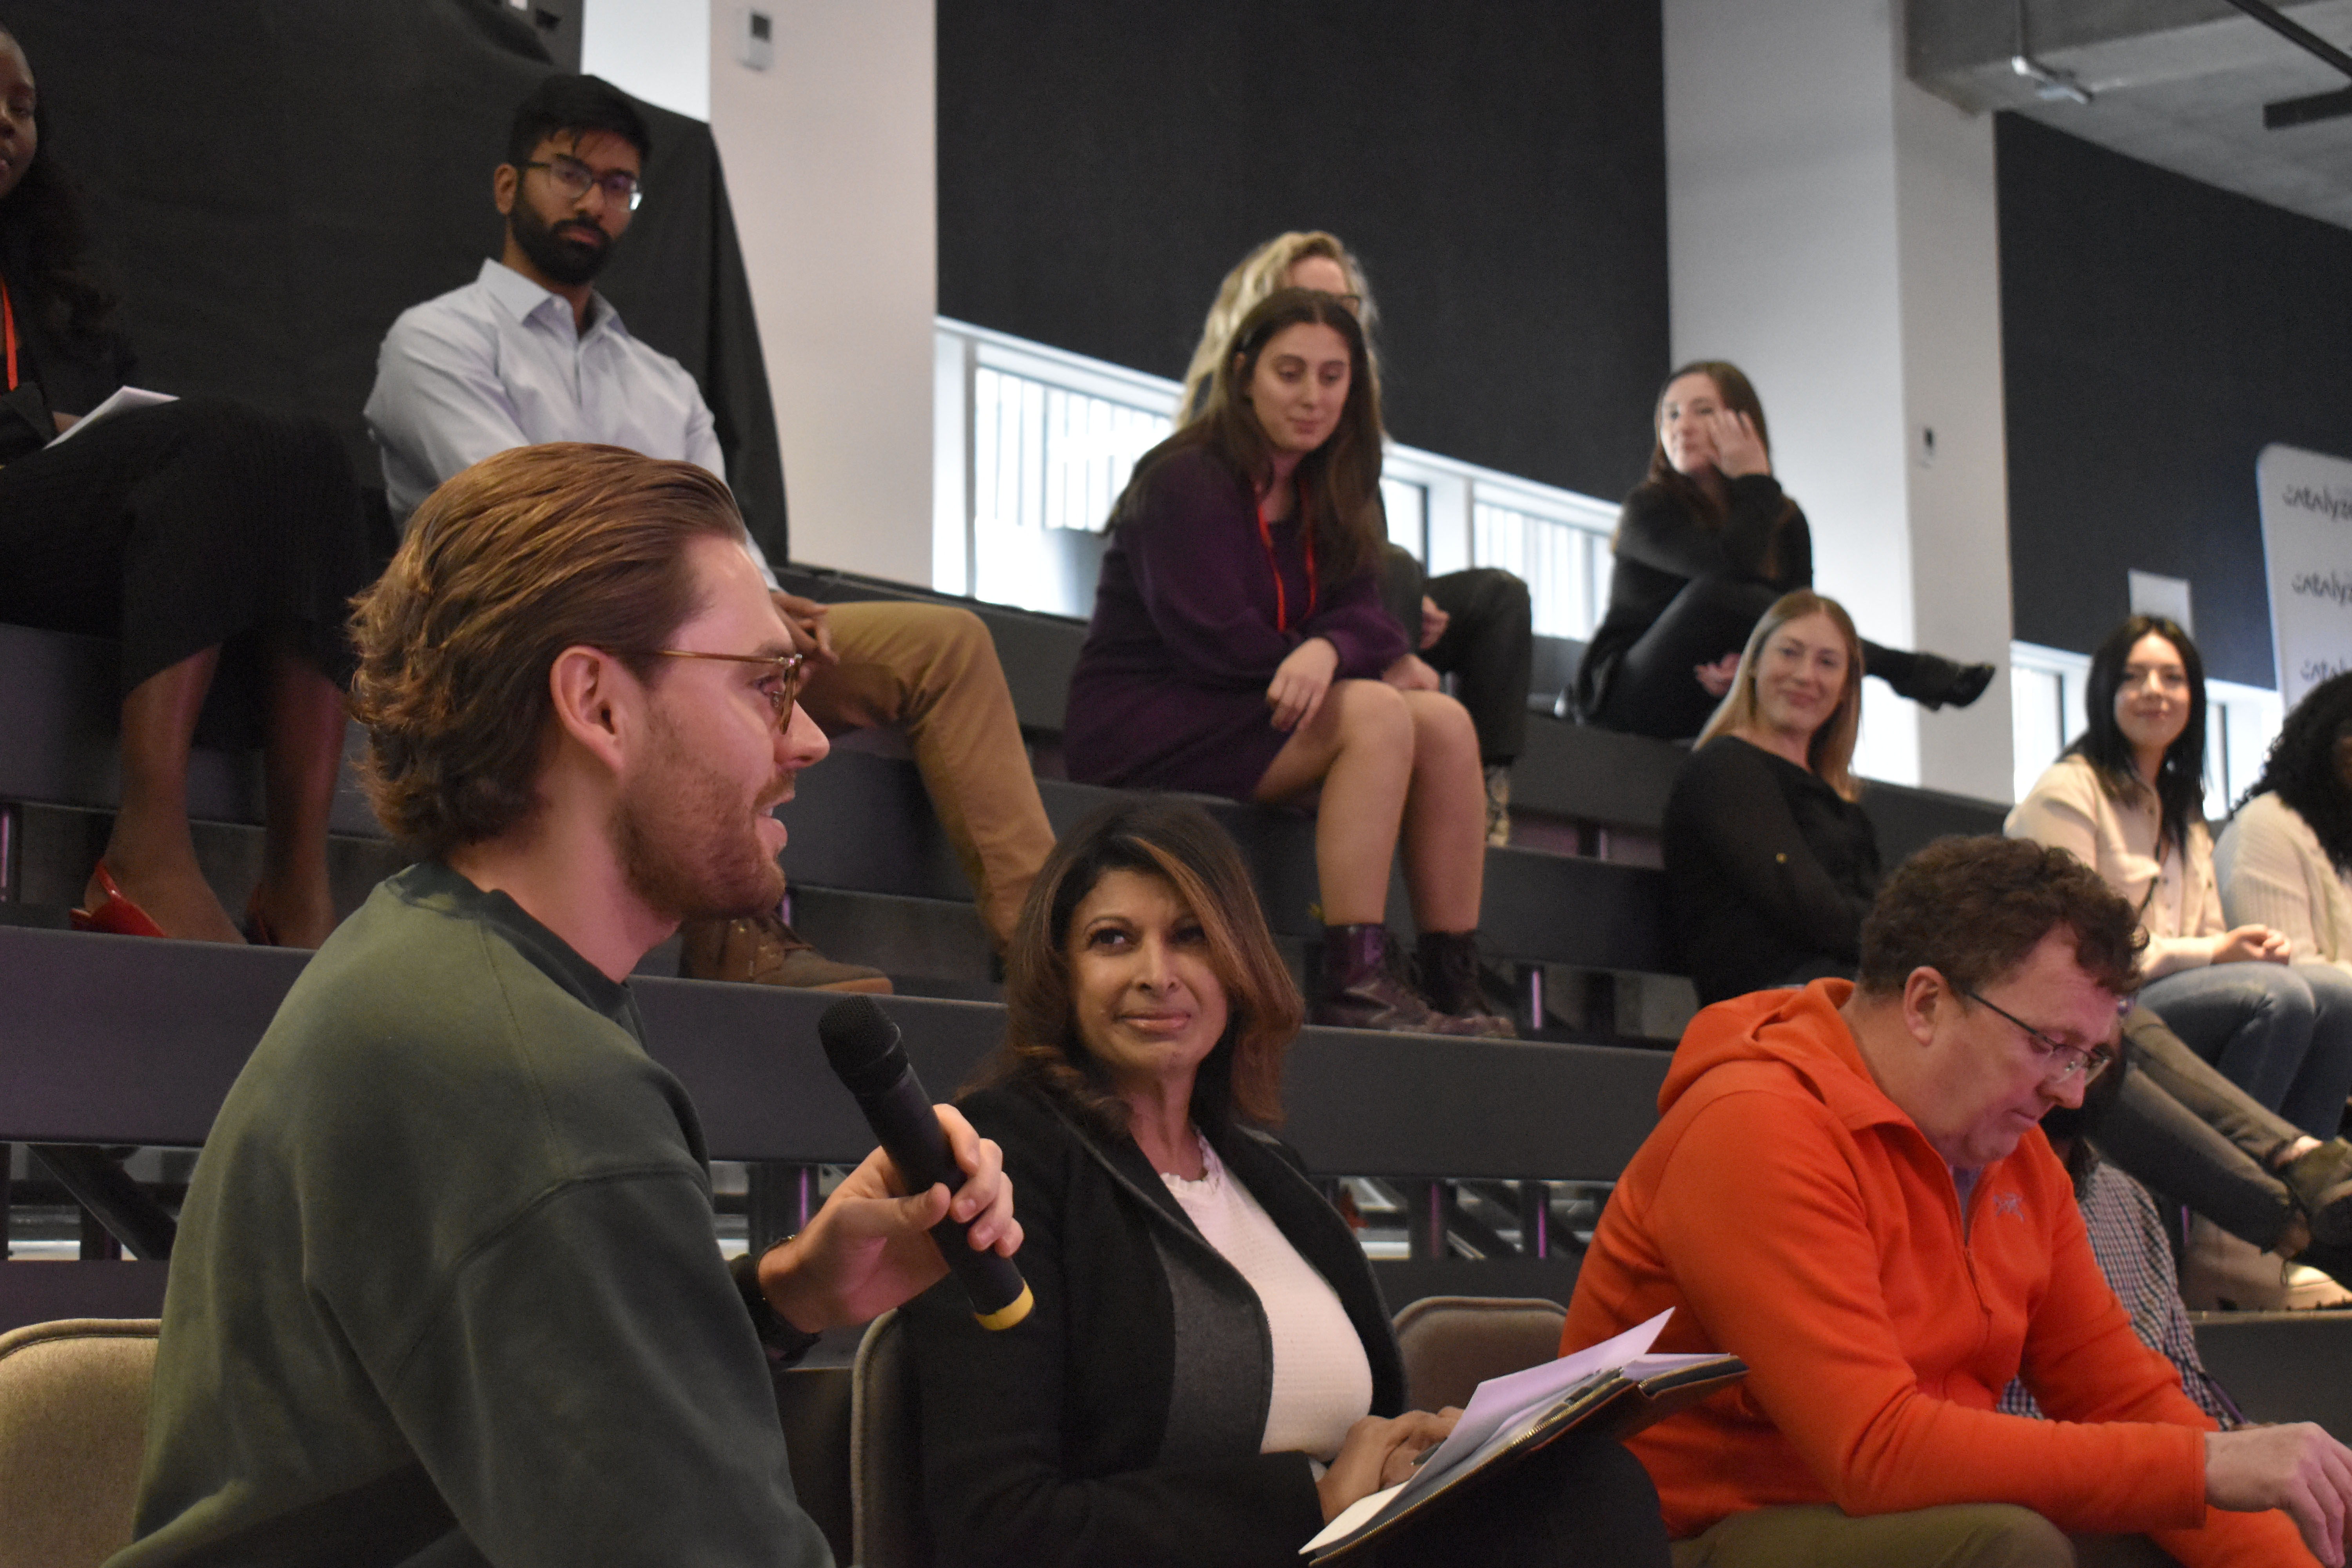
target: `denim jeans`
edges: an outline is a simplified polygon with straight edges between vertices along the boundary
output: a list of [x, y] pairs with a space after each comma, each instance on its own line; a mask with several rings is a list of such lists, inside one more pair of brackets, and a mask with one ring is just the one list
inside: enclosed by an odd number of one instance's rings
[[2240, 962], [2179, 971], [2150, 983], [2140, 992], [2139, 1004], [2155, 1012], [2187, 1046], [2265, 1107], [2322, 1141], [2336, 1136], [2352, 1090], [2352, 978], [2332, 965]]

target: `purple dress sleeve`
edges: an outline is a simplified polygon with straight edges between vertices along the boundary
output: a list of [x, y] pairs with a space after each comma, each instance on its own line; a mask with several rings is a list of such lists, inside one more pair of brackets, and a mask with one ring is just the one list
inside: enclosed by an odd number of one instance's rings
[[1339, 653], [1338, 678], [1374, 678], [1407, 651], [1402, 633], [1380, 605], [1378, 572], [1369, 569], [1340, 584], [1319, 584], [1315, 613], [1302, 626], [1285, 632], [1276, 623], [1275, 570], [1283, 568], [1287, 596], [1302, 603], [1306, 577], [1294, 548], [1273, 568], [1256, 530], [1255, 511], [1245, 482], [1204, 453], [1181, 454], [1164, 462], [1120, 527], [1120, 540], [1142, 608], [1175, 660], [1199, 685], [1263, 688], [1285, 658], [1308, 637], [1325, 637]]

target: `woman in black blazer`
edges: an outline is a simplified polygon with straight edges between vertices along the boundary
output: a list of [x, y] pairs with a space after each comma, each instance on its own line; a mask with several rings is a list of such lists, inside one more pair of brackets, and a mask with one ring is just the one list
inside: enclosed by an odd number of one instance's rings
[[[1025, 1234], [1020, 1262], [1036, 1300], [1028, 1319], [1002, 1333], [981, 1330], [952, 1286], [933, 1290], [909, 1307], [931, 1534], [949, 1564], [1297, 1565], [1299, 1547], [1349, 1502], [1405, 1478], [1416, 1455], [1451, 1428], [1453, 1415], [1405, 1412], [1402, 1364], [1378, 1287], [1355, 1236], [1265, 1127], [1277, 1118], [1280, 1060], [1302, 1011], [1233, 845], [1197, 807], [1160, 801], [1113, 805], [1063, 840], [1033, 888], [1008, 959], [1008, 1041], [962, 1109], [1004, 1152]], [[1559, 1445], [1481, 1488], [1475, 1506], [1440, 1510], [1435, 1523], [1378, 1554], [1378, 1563], [1666, 1563], [1664, 1534], [1648, 1479], [1621, 1447]]]

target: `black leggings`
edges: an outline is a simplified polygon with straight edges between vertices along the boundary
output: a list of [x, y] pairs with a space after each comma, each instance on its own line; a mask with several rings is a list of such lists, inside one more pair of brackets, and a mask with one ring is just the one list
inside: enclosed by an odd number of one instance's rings
[[[1528, 585], [1512, 573], [1496, 568], [1477, 568], [1428, 579], [1412, 555], [1392, 547], [1384, 553], [1381, 599], [1406, 631], [1407, 640], [1433, 669], [1456, 677], [1455, 692], [1474, 721], [1483, 764], [1507, 765], [1523, 751], [1532, 669], [1531, 604]], [[1447, 629], [1431, 647], [1420, 651], [1421, 600], [1424, 594], [1449, 616]]]
[[[1599, 719], [1605, 727], [1673, 741], [1696, 737], [1720, 700], [1708, 695], [1693, 674], [1696, 668], [1742, 650], [1756, 624], [1784, 592], [1766, 584], [1714, 577], [1691, 579], [1644, 633], [1623, 652], [1611, 676]], [[1864, 642], [1864, 668], [1901, 691], [1916, 668], [1918, 655]]]
[[0, 467], [0, 621], [111, 638], [121, 643], [121, 682], [123, 692], [189, 656], [258, 629], [277, 631], [329, 676], [343, 679], [351, 664], [345, 628], [349, 598], [368, 582], [372, 564], [359, 492], [347, 454], [331, 430], [317, 418], [270, 414], [219, 398], [192, 398], [124, 414]]

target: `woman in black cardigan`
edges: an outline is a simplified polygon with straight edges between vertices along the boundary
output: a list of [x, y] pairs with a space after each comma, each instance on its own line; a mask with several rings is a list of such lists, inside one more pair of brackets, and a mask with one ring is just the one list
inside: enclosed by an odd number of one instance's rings
[[[1302, 1009], [1231, 842], [1197, 807], [1158, 800], [1111, 805], [1063, 840], [1034, 885], [1008, 959], [1008, 1042], [962, 1109], [1002, 1148], [1017, 1189], [1034, 1311], [1012, 1330], [983, 1331], [953, 1288], [936, 1289], [909, 1307], [930, 1526], [943, 1564], [1295, 1565], [1303, 1543], [1349, 1502], [1405, 1478], [1415, 1456], [1450, 1429], [1453, 1415], [1403, 1412], [1403, 1370], [1384, 1305], [1359, 1243], [1265, 1126], [1277, 1118], [1280, 1057]], [[1622, 1447], [1561, 1444], [1479, 1489], [1474, 1506], [1442, 1510], [1431, 1535], [1381, 1551], [1377, 1563], [1666, 1563], [1654, 1490]]]
[[[1696, 362], [1676, 371], [1660, 394], [1648, 476], [1625, 500], [1614, 537], [1610, 606], [1583, 655], [1574, 688], [1575, 703], [1587, 723], [1677, 741], [1694, 735], [1730, 685], [1733, 668], [1757, 619], [1780, 595], [1812, 584], [1812, 556], [1808, 521], [1773, 476], [1768, 429], [1759, 400], [1744, 374], [1726, 362]], [[1864, 644], [1867, 673], [1882, 678], [1899, 694], [1929, 708], [1969, 706], [1986, 689], [1994, 668]]]
[[119, 812], [74, 923], [88, 930], [237, 942], [240, 931], [203, 878], [190, 836], [184, 799], [190, 742], [226, 644], [251, 648], [259, 666], [267, 820], [261, 879], [247, 911], [248, 931], [261, 939], [314, 947], [334, 924], [326, 863], [327, 826], [341, 753], [348, 603], [371, 574], [359, 489], [340, 439], [319, 419], [268, 414], [217, 398], [190, 398], [118, 415], [57, 440], [134, 374], [131, 347], [112, 323], [112, 298], [91, 273], [80, 204], [47, 153], [32, 69], [14, 37], [0, 31], [0, 620], [110, 638], [120, 643], [121, 779]]
[[1778, 599], [1758, 622], [1734, 675], [1732, 689], [1675, 776], [1664, 811], [1663, 842], [1671, 911], [1683, 959], [1703, 1004], [1757, 990], [1855, 972], [1859, 933], [1880, 882], [1880, 858], [1872, 823], [1857, 804], [1861, 787], [1850, 771], [1861, 707], [1862, 648], [1849, 616], [1835, 601], [1802, 589]]

